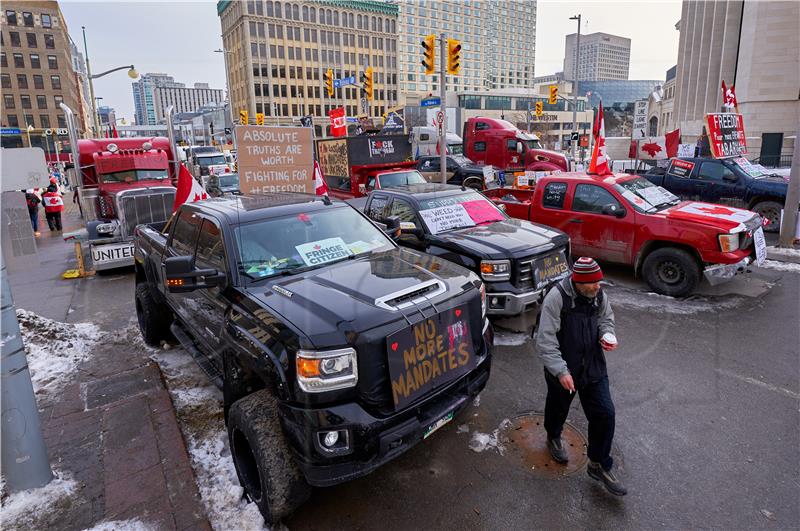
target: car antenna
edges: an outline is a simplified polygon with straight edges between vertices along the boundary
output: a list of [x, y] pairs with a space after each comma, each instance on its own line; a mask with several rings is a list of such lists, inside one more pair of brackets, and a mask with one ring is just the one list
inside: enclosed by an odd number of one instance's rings
[[321, 196], [323, 202], [326, 206], [330, 206], [332, 203], [328, 195], [326, 194]]

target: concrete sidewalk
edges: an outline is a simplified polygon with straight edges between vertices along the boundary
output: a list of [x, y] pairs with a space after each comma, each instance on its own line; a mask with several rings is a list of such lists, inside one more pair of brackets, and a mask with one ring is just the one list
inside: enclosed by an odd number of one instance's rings
[[[201, 502], [184, 440], [178, 424], [172, 402], [157, 365], [148, 358], [147, 351], [133, 346], [139, 339], [130, 319], [133, 303], [133, 279], [130, 273], [71, 280], [60, 279], [63, 271], [76, 267], [73, 244], [64, 242], [58, 233], [49, 234], [46, 224], [38, 241], [40, 260], [39, 269], [8, 274], [16, 306], [47, 318], [67, 323], [92, 322], [105, 332], [69, 383], [51, 393], [36, 393], [44, 434], [53, 468], [72, 477], [77, 483], [76, 491], [68, 503], [51, 507], [37, 516], [37, 522], [17, 523], [4, 521], [4, 527], [78, 529], [89, 528], [101, 522], [135, 520], [158, 529], [210, 529]], [[74, 206], [64, 216], [64, 232], [79, 228], [82, 223]], [[73, 205], [68, 196], [64, 204]]]

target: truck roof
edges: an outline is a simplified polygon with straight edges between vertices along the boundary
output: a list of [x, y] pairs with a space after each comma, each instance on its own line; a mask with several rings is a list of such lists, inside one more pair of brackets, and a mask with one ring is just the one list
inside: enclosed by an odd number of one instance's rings
[[[377, 190], [372, 193], [379, 192], [387, 192], [413, 195], [418, 199], [427, 199], [433, 197], [439, 197], [453, 195], [457, 195], [464, 192], [461, 186], [455, 185], [436, 183], [426, 183], [424, 184], [418, 184], [402, 185], [385, 189]], [[472, 190], [467, 187], [466, 191]]]
[[186, 204], [181, 207], [190, 211], [205, 212], [213, 212], [218, 218], [225, 219], [230, 224], [236, 224], [288, 215], [300, 212], [310, 212], [335, 207], [341, 207], [347, 204], [343, 201], [331, 199], [327, 202], [320, 196], [309, 194], [288, 192], [290, 193], [268, 193], [257, 195], [213, 198], [199, 202]]
[[562, 179], [576, 180], [588, 182], [602, 182], [610, 184], [616, 184], [630, 180], [642, 176], [625, 173], [616, 173], [612, 175], [601, 176], [578, 172], [561, 172], [563, 173], [551, 174], [541, 178], [550, 181]]

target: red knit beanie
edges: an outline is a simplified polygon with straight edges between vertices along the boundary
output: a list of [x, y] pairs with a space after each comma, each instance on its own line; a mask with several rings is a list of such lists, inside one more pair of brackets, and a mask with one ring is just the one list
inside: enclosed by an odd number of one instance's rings
[[600, 267], [594, 259], [590, 257], [580, 257], [573, 266], [572, 280], [576, 283], [592, 283], [601, 281], [603, 278], [603, 274]]

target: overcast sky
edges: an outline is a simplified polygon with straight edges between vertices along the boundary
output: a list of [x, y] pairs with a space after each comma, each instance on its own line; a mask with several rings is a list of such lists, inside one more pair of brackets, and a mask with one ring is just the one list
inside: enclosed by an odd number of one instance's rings
[[[134, 64], [140, 73], [163, 72], [190, 86], [195, 82], [208, 82], [212, 88], [226, 88], [223, 55], [213, 51], [221, 47], [220, 23], [216, 13], [216, 2], [183, 1], [137, 2], [114, 0], [87, 2], [62, 0], [60, 4], [73, 40], [83, 50], [81, 26], [86, 26], [88, 48], [92, 69], [96, 73], [127, 64]], [[577, 23], [568, 18], [579, 13], [584, 17], [582, 33], [605, 32], [630, 38], [632, 42], [630, 79], [664, 79], [666, 70], [677, 63], [678, 33], [674, 26], [680, 17], [681, 1], [595, 1], [573, 2], [550, 0], [539, 0], [537, 12], [536, 50], [535, 74], [540, 75], [550, 74], [563, 69], [564, 35], [576, 32]], [[125, 116], [129, 121], [133, 116], [132, 80], [122, 70], [95, 81], [95, 95], [104, 99], [99, 103], [116, 109], [118, 118]]]

